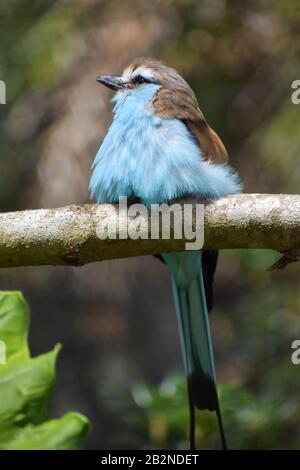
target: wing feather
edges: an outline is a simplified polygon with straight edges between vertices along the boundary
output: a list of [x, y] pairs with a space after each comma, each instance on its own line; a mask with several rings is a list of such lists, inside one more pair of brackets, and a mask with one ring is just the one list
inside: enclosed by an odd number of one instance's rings
[[178, 86], [170, 87], [163, 87], [159, 90], [153, 103], [156, 110], [157, 115], [164, 118], [176, 118], [182, 120], [196, 140], [205, 159], [217, 164], [223, 164], [228, 162], [228, 154], [222, 141], [213, 129], [207, 123], [199, 107], [195, 96], [193, 92], [185, 81]]

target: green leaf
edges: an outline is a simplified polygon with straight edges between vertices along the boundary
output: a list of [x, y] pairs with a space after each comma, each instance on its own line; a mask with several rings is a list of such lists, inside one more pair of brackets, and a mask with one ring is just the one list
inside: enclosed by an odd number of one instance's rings
[[6, 347], [6, 364], [0, 364], [0, 449], [76, 449], [80, 447], [87, 433], [89, 425], [88, 420], [78, 413], [68, 413], [59, 419], [49, 420], [47, 414], [47, 408], [51, 392], [55, 382], [55, 365], [57, 356], [61, 345], [56, 345], [52, 351], [31, 359], [27, 343], [29, 318], [28, 307], [20, 292], [0, 292], [0, 339]]
[[3, 443], [0, 444], [0, 449], [15, 450], [15, 449], [22, 450], [34, 449], [35, 450], [67, 450], [79, 449], [88, 430], [89, 424], [87, 419], [79, 413], [70, 412], [64, 415], [62, 418], [54, 420], [50, 420], [38, 426], [33, 426], [29, 425], [15, 433], [2, 447]]
[[21, 293], [17, 292], [0, 292], [0, 338], [6, 345], [6, 360], [9, 361], [22, 360], [30, 357], [27, 343], [29, 320], [29, 314], [27, 305]]

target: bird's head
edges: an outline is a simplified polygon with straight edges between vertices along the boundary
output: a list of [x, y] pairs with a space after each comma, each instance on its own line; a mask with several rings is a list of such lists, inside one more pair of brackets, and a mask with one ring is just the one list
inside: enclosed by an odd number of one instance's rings
[[119, 93], [134, 94], [140, 90], [144, 90], [148, 87], [155, 85], [157, 89], [170, 93], [184, 92], [192, 97], [193, 101], [195, 100], [193, 92], [185, 80], [172, 68], [166, 66], [160, 62], [152, 59], [140, 58], [133, 61], [129, 66], [125, 68], [121, 76], [111, 75], [102, 75], [97, 77], [97, 81], [109, 88]]

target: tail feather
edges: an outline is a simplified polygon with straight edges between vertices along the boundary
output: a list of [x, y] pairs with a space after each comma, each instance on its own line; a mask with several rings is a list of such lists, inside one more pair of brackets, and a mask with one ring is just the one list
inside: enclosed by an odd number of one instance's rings
[[181, 341], [185, 369], [187, 374], [189, 397], [193, 404], [198, 408], [202, 410], [206, 409], [217, 413], [221, 432], [222, 441], [225, 447], [225, 442], [218, 398], [212, 346], [209, 326], [202, 266], [202, 255], [197, 252], [182, 252], [184, 253], [164, 254], [163, 257], [171, 272], [172, 276], [172, 284]]
[[204, 284], [207, 309], [209, 313], [212, 310], [213, 306], [213, 292], [214, 276], [217, 265], [218, 259], [218, 250], [204, 250], [202, 253], [202, 262], [203, 278]]

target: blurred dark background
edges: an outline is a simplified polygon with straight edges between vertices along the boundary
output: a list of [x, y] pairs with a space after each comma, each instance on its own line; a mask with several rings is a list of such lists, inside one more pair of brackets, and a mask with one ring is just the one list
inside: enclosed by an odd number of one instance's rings
[[[176, 68], [192, 85], [208, 122], [221, 136], [229, 151], [232, 165], [239, 171], [247, 192], [299, 193], [300, 165], [300, 107], [291, 103], [291, 83], [300, 77], [300, 4], [297, 0], [277, 1], [255, 0], [248, 4], [242, 1], [209, 0], [122, 0], [46, 0], [39, 2], [12, 0], [0, 4], [0, 78], [7, 83], [7, 104], [0, 107], [0, 209], [4, 211], [57, 206], [88, 201], [88, 183], [91, 164], [112, 117], [111, 93], [95, 82], [96, 75], [104, 73], [119, 73], [133, 58], [142, 55], [155, 57]], [[49, 267], [0, 270], [0, 289], [22, 289], [31, 307], [31, 347], [34, 354], [45, 352], [57, 342], [64, 344], [58, 360], [58, 378], [51, 411], [54, 417], [72, 409], [86, 414], [93, 425], [86, 448], [99, 448], [186, 447], [187, 408], [177, 328], [168, 276], [164, 266], [150, 257], [98, 263], [80, 268]], [[233, 448], [300, 448], [300, 367], [291, 364], [291, 342], [300, 338], [300, 317], [299, 262], [280, 272], [266, 272], [279, 255], [270, 251], [235, 250], [222, 253], [217, 274], [215, 308], [211, 318], [217, 366], [229, 443]], [[218, 445], [215, 419], [205, 412], [198, 424], [197, 438], [200, 448]]]

